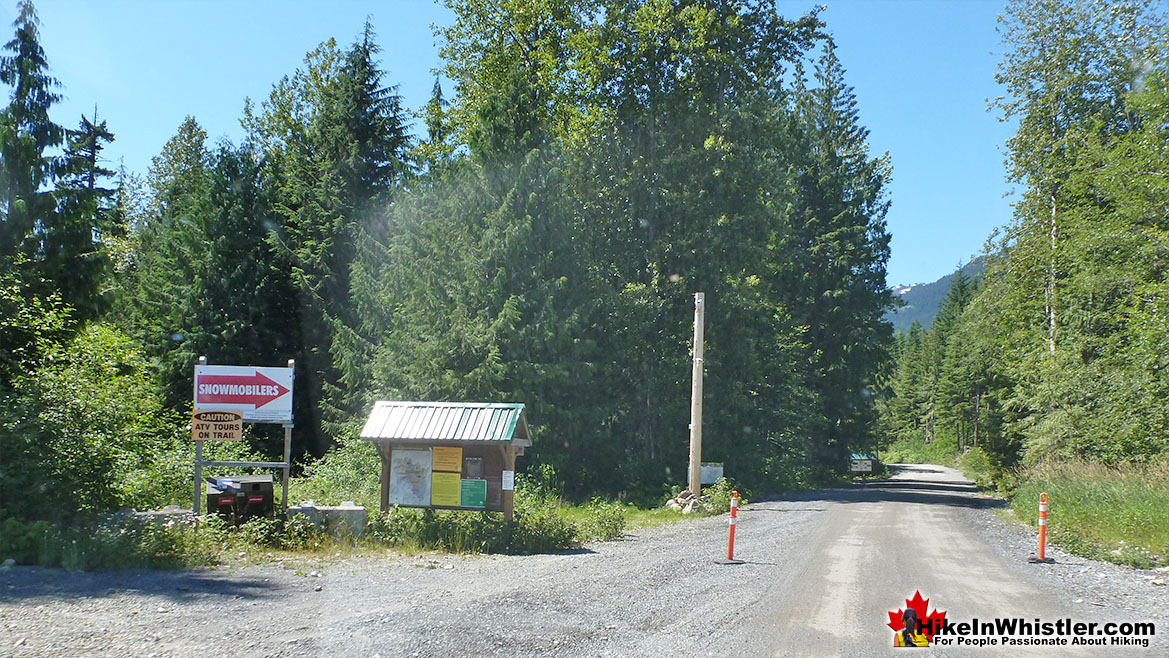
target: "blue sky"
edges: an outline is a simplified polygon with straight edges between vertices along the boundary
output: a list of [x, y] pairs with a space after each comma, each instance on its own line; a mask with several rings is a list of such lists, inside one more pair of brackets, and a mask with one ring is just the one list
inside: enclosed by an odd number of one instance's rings
[[[193, 115], [213, 138], [238, 139], [244, 98], [265, 99], [272, 84], [301, 65], [304, 53], [331, 36], [348, 45], [359, 33], [367, 14], [372, 18], [382, 48], [382, 64], [412, 110], [428, 100], [438, 62], [438, 47], [429, 25], [450, 22], [450, 12], [425, 0], [368, 2], [226, 1], [42, 0], [37, 3], [44, 47], [54, 75], [63, 82], [65, 98], [53, 111], [56, 121], [74, 128], [82, 112], [92, 113], [94, 104], [117, 136], [107, 155], [142, 173], [186, 115]], [[856, 0], [829, 3], [824, 16], [858, 98], [861, 121], [869, 128], [873, 152], [890, 152], [894, 169], [888, 225], [893, 238], [888, 280], [891, 285], [934, 281], [977, 253], [991, 230], [1010, 219], [1001, 146], [1012, 130], [986, 110], [986, 99], [1000, 94], [993, 77], [1001, 48], [994, 28], [1001, 1], [961, 0]], [[0, 4], [0, 28], [6, 32], [14, 17], [14, 0]], [[780, 1], [783, 12], [794, 17], [818, 3]]]

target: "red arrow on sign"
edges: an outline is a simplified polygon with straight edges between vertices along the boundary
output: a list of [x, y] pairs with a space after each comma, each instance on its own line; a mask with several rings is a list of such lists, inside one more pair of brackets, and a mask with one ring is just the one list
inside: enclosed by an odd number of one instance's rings
[[252, 405], [257, 409], [288, 393], [290, 389], [286, 388], [257, 371], [254, 375], [202, 375], [197, 378], [196, 387], [196, 404], [213, 403]]

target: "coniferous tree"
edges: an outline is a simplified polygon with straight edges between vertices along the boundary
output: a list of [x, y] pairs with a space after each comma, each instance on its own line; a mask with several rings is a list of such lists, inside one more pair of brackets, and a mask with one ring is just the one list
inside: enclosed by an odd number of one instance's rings
[[350, 302], [351, 270], [357, 252], [362, 222], [382, 212], [391, 192], [409, 170], [406, 155], [409, 145], [401, 102], [395, 87], [384, 86], [384, 74], [376, 60], [378, 50], [371, 25], [367, 23], [362, 35], [348, 50], [342, 50], [330, 39], [306, 56], [306, 68], [275, 85], [260, 114], [247, 110], [244, 124], [264, 159], [267, 179], [273, 183], [272, 202], [280, 226], [275, 238], [279, 269], [288, 272], [296, 291], [294, 329], [298, 375], [295, 406], [299, 414], [297, 434], [316, 451], [324, 450], [330, 440], [323, 432], [333, 433], [359, 411], [348, 392], [358, 390], [368, 338], [359, 334]]
[[885, 281], [885, 264], [889, 255], [889, 237], [883, 220], [889, 206], [886, 189], [890, 176], [889, 154], [874, 158], [869, 155], [866, 129], [859, 123], [855, 94], [844, 80], [844, 70], [829, 39], [815, 69], [816, 86], [808, 89], [801, 80], [794, 99], [801, 134], [797, 198], [787, 234], [782, 237], [790, 268], [786, 282], [792, 289], [792, 316], [804, 330], [811, 351], [804, 383], [818, 400], [817, 420], [809, 438], [818, 463], [838, 467], [845, 461], [850, 442], [868, 436], [872, 429], [871, 385], [890, 345], [891, 329], [882, 316], [893, 303]]
[[67, 131], [65, 147], [57, 184], [58, 222], [45, 238], [44, 266], [47, 277], [54, 281], [64, 300], [86, 317], [94, 317], [99, 310], [99, 291], [104, 282], [108, 260], [101, 241], [113, 231], [107, 207], [116, 191], [103, 186], [104, 180], [115, 173], [102, 165], [101, 151], [115, 138], [105, 121], [98, 122], [96, 107], [93, 120], [82, 115], [78, 129]]
[[43, 255], [42, 234], [57, 225], [56, 204], [51, 192], [43, 189], [54, 177], [57, 161], [47, 151], [60, 145], [64, 138], [64, 130], [49, 117], [49, 110], [60, 98], [58, 81], [49, 74], [46, 56], [39, 42], [38, 21], [34, 6], [29, 0], [22, 0], [18, 5], [18, 15], [14, 23], [15, 35], [3, 48], [10, 54], [0, 57], [0, 80], [12, 88], [9, 104], [0, 113], [0, 156], [3, 168], [3, 188], [0, 192], [0, 200], [3, 222], [0, 226], [0, 255], [6, 259], [23, 258], [32, 266]]

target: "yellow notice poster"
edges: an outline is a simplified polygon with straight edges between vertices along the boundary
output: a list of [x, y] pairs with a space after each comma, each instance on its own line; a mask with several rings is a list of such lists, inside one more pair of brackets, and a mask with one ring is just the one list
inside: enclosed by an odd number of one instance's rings
[[462, 469], [462, 447], [433, 447], [432, 471], [438, 471], [460, 473]]
[[460, 506], [461, 478], [459, 473], [447, 473], [433, 472], [431, 479], [431, 505], [456, 507]]

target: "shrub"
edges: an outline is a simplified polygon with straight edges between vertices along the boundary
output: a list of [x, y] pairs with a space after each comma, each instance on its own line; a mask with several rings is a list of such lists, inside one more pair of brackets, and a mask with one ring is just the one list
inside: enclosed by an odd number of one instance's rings
[[968, 450], [959, 458], [958, 463], [960, 469], [966, 477], [974, 481], [977, 486], [983, 488], [993, 485], [996, 471], [987, 453], [980, 447], [975, 447]]
[[509, 537], [507, 527], [499, 513], [422, 510], [395, 507], [387, 513], [376, 516], [366, 527], [365, 538], [379, 543], [428, 550], [443, 550], [455, 552], [484, 553], [501, 552], [507, 549]]
[[530, 504], [541, 505], [555, 505], [562, 499], [563, 495], [558, 485], [555, 469], [550, 464], [535, 464], [526, 472], [517, 474], [515, 480], [515, 506], [522, 507]]
[[[704, 504], [706, 512], [711, 515], [716, 515], [729, 513], [731, 496], [735, 488], [732, 482], [722, 476], [713, 484], [703, 489]], [[747, 504], [747, 492], [739, 491], [739, 506]]]
[[18, 563], [72, 569], [127, 568], [140, 567], [163, 568], [213, 565], [218, 559], [223, 543], [219, 528], [213, 523], [207, 524], [189, 517], [180, 517], [163, 520], [117, 515], [100, 521], [93, 520], [69, 525], [52, 524], [42, 521], [27, 523], [12, 518], [5, 520], [0, 528], [0, 559], [12, 558]]
[[291, 480], [289, 495], [291, 500], [312, 500], [325, 505], [335, 505], [349, 499], [369, 509], [376, 509], [380, 503], [380, 483], [381, 463], [375, 447], [371, 442], [354, 439], [345, 439], [319, 459], [307, 465], [302, 475]]
[[279, 519], [259, 516], [255, 516], [247, 520], [235, 530], [233, 538], [238, 541], [243, 543], [274, 548], [280, 548], [282, 544], [282, 523]]
[[557, 508], [549, 506], [531, 507], [516, 511], [514, 530], [511, 545], [512, 552], [532, 553], [553, 552], [572, 548], [579, 545], [576, 526], [562, 515]]
[[327, 538], [327, 530], [317, 526], [306, 516], [302, 514], [295, 514], [283, 520], [278, 538], [278, 547], [287, 550], [314, 550], [320, 548]]
[[587, 516], [577, 524], [580, 539], [585, 540], [607, 541], [619, 538], [624, 534], [627, 520], [625, 510], [620, 504], [595, 498], [587, 506]]
[[289, 517], [253, 517], [241, 525], [231, 534], [231, 538], [238, 543], [294, 551], [319, 549], [326, 541], [328, 533], [301, 514], [295, 514]]

